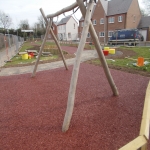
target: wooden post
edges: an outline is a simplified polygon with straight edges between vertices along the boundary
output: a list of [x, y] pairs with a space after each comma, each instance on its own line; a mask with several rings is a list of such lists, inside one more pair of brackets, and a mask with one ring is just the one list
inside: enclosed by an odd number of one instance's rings
[[57, 46], [60, 53], [65, 66], [66, 70], [68, 70], [68, 66], [67, 66], [63, 53], [59, 43], [52, 29], [50, 27], [50, 31], [53, 38]]
[[[140, 148], [144, 148], [146, 143], [147, 143], [147, 141], [144, 136], [139, 136], [132, 141], [127, 144], [118, 150], [136, 150]], [[141, 150], [145, 150], [147, 149], [143, 149]]]
[[43, 18], [44, 18], [47, 25], [46, 33], [43, 41], [41, 46], [37, 60], [35, 66], [31, 77], [34, 77], [36, 72], [39, 60], [43, 50], [47, 37], [47, 36], [49, 32], [50, 31], [58, 48], [64, 63], [66, 70], [68, 70], [68, 68], [65, 61], [62, 51], [57, 39], [54, 34], [51, 28], [52, 22], [50, 23], [48, 22], [42, 9], [42, 7], [40, 10], [43, 16]]
[[49, 29], [51, 28], [51, 25], [49, 21], [48, 23], [46, 31], [45, 36], [44, 38], [41, 46], [40, 49], [37, 60], [36, 61], [33, 72], [31, 76], [32, 77], [34, 77], [37, 69], [38, 63], [40, 59], [40, 57], [41, 55], [46, 41], [48, 33], [49, 33]]
[[140, 135], [144, 135], [147, 139], [148, 141], [149, 137], [149, 130], [150, 132], [149, 128], [150, 114], [150, 82], [149, 82], [146, 92], [145, 100], [144, 105], [142, 119], [140, 131]]
[[[51, 28], [50, 26], [50, 31], [55, 42], [55, 43], [57, 46], [60, 53], [66, 69], [67, 71], [68, 69], [64, 56], [60, 45], [52, 29]], [[42, 9], [41, 7], [40, 10], [40, 11], [46, 23], [47, 25], [48, 23], [48, 22], [43, 10]], [[52, 24], [52, 18], [51, 20], [51, 26]]]
[[147, 142], [145, 145], [141, 147], [141, 150], [147, 150]]
[[74, 105], [75, 94], [77, 81], [78, 77], [78, 75], [80, 64], [81, 57], [82, 51], [83, 51], [87, 36], [89, 28], [90, 21], [91, 17], [92, 11], [94, 4], [93, 0], [92, 1], [92, 3], [90, 0], [90, 3], [88, 5], [85, 19], [84, 24], [83, 32], [80, 43], [79, 44], [77, 51], [77, 55], [76, 56], [74, 65], [72, 74], [70, 87], [69, 92], [68, 100], [67, 105], [67, 109], [65, 114], [64, 123], [63, 121], [62, 131], [64, 132], [68, 130], [70, 123], [73, 111]]
[[[99, 58], [101, 62], [106, 76], [112, 90], [114, 95], [117, 96], [119, 95], [119, 93], [115, 84], [109, 70], [106, 60], [103, 54], [101, 46], [98, 39], [97, 35], [93, 26], [90, 20], [90, 26], [89, 28], [90, 34], [92, 38], [96, 48]], [[83, 1], [77, 0], [77, 2], [79, 6], [83, 17], [85, 17], [86, 11], [86, 9], [84, 5]]]

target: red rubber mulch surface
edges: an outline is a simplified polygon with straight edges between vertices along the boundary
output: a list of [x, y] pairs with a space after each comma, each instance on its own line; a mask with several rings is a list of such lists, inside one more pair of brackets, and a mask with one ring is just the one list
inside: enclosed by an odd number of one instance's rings
[[141, 119], [146, 90], [149, 78], [134, 74], [131, 74], [115, 70], [111, 70], [112, 75], [118, 88], [120, 95], [117, 97], [112, 96], [112, 92], [101, 67], [83, 63], [81, 65], [77, 87], [75, 103], [75, 106], [69, 130], [65, 133], [61, 132], [62, 125], [66, 108], [71, 75], [72, 73], [72, 66], [69, 67], [69, 72], [62, 68], [48, 71], [44, 71], [37, 73], [35, 78], [30, 78], [31, 74], [19, 75], [4, 77], [0, 77], [0, 87], [1, 91], [0, 98], [0, 150], [12, 150], [10, 149], [18, 150], [22, 149], [27, 150], [71, 150], [116, 150], [135, 138], [139, 135]]
[[71, 47], [65, 46], [61, 46], [62, 50], [63, 50], [69, 53], [69, 54], [73, 54], [76, 53], [77, 49], [77, 47]]
[[[61, 46], [62, 50], [63, 50], [69, 53], [69, 54], [73, 54], [77, 52], [77, 47], [73, 47], [65, 46]], [[85, 48], [84, 50], [86, 50]]]

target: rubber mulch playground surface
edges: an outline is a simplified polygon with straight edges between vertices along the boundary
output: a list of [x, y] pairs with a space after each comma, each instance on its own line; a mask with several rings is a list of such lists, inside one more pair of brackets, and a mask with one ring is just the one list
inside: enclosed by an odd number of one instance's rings
[[81, 64], [75, 100], [75, 106], [69, 130], [65, 134], [61, 130], [67, 102], [69, 87], [72, 71], [72, 66], [69, 67], [69, 71], [67, 71], [63, 68], [53, 70], [38, 72], [35, 78], [30, 78], [31, 74], [9, 76], [7, 77], [0, 77], [0, 90], [1, 88], [0, 97], [0, 150], [47, 150], [117, 150], [139, 135], [141, 119], [146, 89], [150, 78], [115, 70], [110, 70], [120, 94], [118, 97], [112, 96], [112, 92], [101, 67], [84, 63]]

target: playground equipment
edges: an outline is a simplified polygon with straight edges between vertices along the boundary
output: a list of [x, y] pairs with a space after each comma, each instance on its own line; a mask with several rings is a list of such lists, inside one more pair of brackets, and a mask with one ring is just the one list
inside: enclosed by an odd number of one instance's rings
[[[111, 75], [107, 64], [98, 38], [95, 30], [92, 24], [91, 19], [92, 12], [94, 4], [97, 1], [93, 0], [89, 0], [89, 2], [86, 0], [76, 0], [76, 2], [69, 6], [53, 14], [47, 15], [47, 18], [45, 15], [41, 7], [40, 11], [47, 25], [46, 33], [42, 44], [40, 50], [33, 72], [32, 77], [34, 77], [36, 71], [40, 56], [41, 56], [44, 45], [46, 41], [47, 35], [49, 32], [50, 31], [59, 50], [61, 54], [66, 69], [68, 69], [64, 58], [62, 52], [61, 48], [51, 28], [52, 22], [53, 22], [53, 18], [71, 10], [73, 10], [77, 7], [79, 7], [81, 11], [84, 18], [84, 25], [81, 38], [80, 41], [77, 51], [72, 74], [70, 86], [68, 98], [67, 107], [65, 115], [63, 124], [62, 129], [63, 132], [67, 131], [69, 127], [73, 111], [76, 88], [79, 71], [80, 64], [81, 60], [81, 55], [85, 45], [88, 32], [89, 31], [92, 38], [98, 54], [100, 60], [104, 70], [106, 76], [112, 90], [113, 94], [113, 95], [117, 96], [119, 94], [116, 86]], [[87, 4], [87, 9], [86, 6], [84, 4], [85, 1]]]

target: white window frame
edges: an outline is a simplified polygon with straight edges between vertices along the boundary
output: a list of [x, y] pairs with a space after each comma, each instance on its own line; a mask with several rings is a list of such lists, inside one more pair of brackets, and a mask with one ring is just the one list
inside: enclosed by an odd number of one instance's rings
[[87, 38], [90, 38], [90, 33], [88, 31]]
[[71, 32], [68, 33], [68, 37], [70, 40], [71, 36]]
[[123, 16], [118, 16], [118, 22], [122, 22], [123, 20]]
[[105, 35], [104, 31], [100, 32], [99, 33], [99, 37], [104, 37]]
[[96, 26], [97, 22], [94, 18], [93, 23], [94, 26], [95, 24]]
[[113, 17], [109, 17], [108, 20], [109, 23], [114, 23], [115, 22], [115, 18]]
[[104, 18], [101, 18], [100, 20], [100, 24], [104, 24]]
[[108, 37], [112, 37], [114, 31], [108, 31]]

